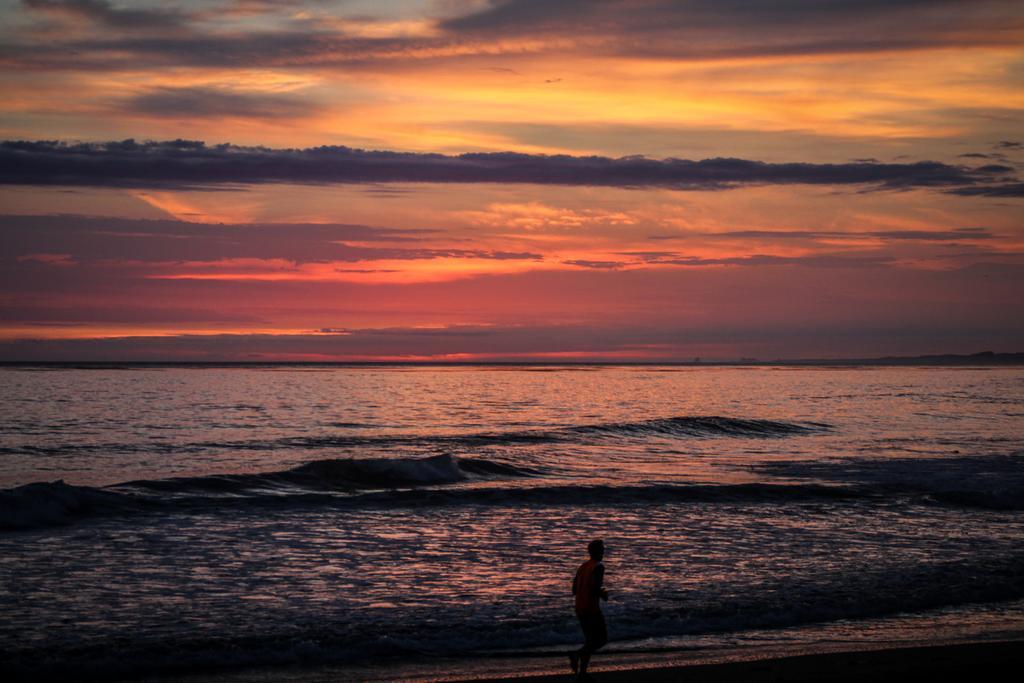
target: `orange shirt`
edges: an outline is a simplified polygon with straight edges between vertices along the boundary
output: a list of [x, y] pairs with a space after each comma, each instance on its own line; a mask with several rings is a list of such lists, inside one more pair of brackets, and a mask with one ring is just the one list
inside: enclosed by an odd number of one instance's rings
[[582, 564], [577, 571], [576, 578], [575, 609], [578, 614], [600, 614], [599, 585], [595, 576], [595, 570], [602, 564], [594, 559], [590, 559]]

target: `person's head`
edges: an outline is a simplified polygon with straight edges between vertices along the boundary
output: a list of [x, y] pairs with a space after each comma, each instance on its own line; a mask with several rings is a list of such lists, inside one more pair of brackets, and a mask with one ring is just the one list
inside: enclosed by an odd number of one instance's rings
[[604, 541], [600, 539], [592, 540], [588, 545], [588, 552], [591, 558], [599, 561], [603, 558], [605, 551]]

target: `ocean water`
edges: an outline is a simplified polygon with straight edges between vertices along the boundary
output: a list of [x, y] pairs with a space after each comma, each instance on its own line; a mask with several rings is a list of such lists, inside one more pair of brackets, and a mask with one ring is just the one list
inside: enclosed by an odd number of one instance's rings
[[605, 538], [611, 651], [747, 647], [776, 638], [787, 643], [993, 638], [1024, 634], [1024, 368], [596, 367], [135, 367], [93, 369], [8, 367], [0, 369], [0, 667], [5, 679], [109, 678], [267, 667], [375, 666], [381, 679], [401, 664], [566, 650], [580, 641], [568, 590], [590, 539]]

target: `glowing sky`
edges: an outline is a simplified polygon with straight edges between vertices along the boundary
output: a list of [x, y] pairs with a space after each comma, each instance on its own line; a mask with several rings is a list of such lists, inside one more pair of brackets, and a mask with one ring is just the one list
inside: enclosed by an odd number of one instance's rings
[[0, 1], [0, 360], [517, 360], [853, 357], [1024, 349], [1024, 6], [1017, 0], [230, 0], [203, 2], [84, 0]]

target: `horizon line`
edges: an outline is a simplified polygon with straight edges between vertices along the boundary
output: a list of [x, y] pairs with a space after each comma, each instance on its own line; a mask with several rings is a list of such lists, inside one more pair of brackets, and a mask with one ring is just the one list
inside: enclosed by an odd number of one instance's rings
[[105, 367], [116, 366], [247, 366], [378, 367], [401, 366], [470, 367], [503, 366], [510, 367], [545, 366], [675, 366], [686, 367], [819, 365], [989, 365], [993, 364], [1012, 365], [1024, 365], [1024, 351], [1006, 352], [983, 351], [971, 354], [934, 354], [848, 358], [820, 358], [762, 359], [750, 358], [728, 359], [656, 360], [502, 360], [347, 360], [325, 361], [295, 360], [44, 360], [0, 360], [0, 367], [23, 366]]

